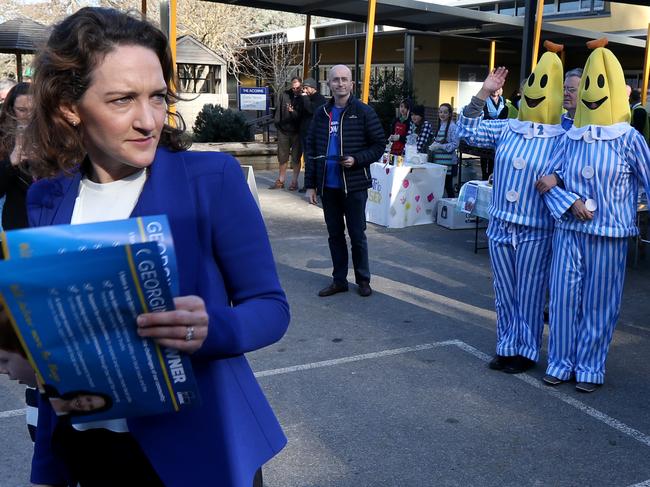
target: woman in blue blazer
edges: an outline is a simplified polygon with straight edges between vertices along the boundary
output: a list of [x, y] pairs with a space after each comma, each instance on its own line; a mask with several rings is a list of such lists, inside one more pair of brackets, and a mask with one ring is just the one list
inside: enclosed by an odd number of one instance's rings
[[78, 431], [55, 416], [47, 400], [41, 400], [31, 481], [35, 484], [97, 486], [103, 485], [228, 486], [251, 487], [256, 470], [286, 445], [285, 437], [243, 354], [278, 341], [289, 324], [289, 307], [279, 282], [264, 223], [236, 160], [226, 154], [183, 152], [182, 130], [168, 126], [168, 101], [174, 101], [173, 64], [164, 34], [150, 24], [110, 9], [84, 8], [55, 27], [47, 44], [36, 60], [34, 88], [36, 112], [31, 127], [37, 170], [43, 179], [34, 184], [28, 196], [28, 213], [31, 226], [77, 223], [166, 213], [170, 223], [178, 262], [180, 297], [175, 299], [176, 311], [140, 315], [138, 322], [140, 335], [150, 337], [160, 344], [190, 353], [203, 404], [179, 413], [129, 419], [113, 424], [98, 424], [86, 431]]

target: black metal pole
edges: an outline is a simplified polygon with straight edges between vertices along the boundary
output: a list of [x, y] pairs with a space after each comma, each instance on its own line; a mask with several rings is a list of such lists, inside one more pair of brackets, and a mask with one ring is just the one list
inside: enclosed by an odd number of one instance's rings
[[406, 86], [410, 96], [413, 96], [414, 80], [413, 81], [414, 74], [414, 67], [415, 45], [415, 37], [411, 34], [406, 33], [404, 39], [404, 75]]
[[543, 0], [525, 0], [525, 5], [524, 26], [522, 38], [521, 64], [520, 71], [520, 83], [528, 77], [532, 64], [533, 47], [535, 24], [535, 19], [538, 1], [545, 1]]

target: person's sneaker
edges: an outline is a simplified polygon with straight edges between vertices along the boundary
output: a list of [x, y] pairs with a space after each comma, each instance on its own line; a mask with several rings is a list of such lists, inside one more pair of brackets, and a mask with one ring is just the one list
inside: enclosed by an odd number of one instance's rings
[[325, 297], [333, 295], [337, 293], [346, 292], [348, 291], [348, 284], [344, 285], [338, 284], [333, 282], [328, 286], [322, 289], [318, 292], [318, 296]]
[[530, 369], [535, 366], [536, 362], [523, 356], [518, 355], [513, 358], [512, 362], [503, 369], [503, 372], [511, 374], [518, 374], [526, 371]]
[[577, 391], [587, 393], [591, 393], [597, 390], [601, 385], [601, 384], [592, 383], [586, 382], [578, 382], [575, 387]]
[[269, 189], [283, 189], [284, 187], [284, 182], [278, 179], [273, 184], [269, 186]]
[[369, 282], [362, 282], [358, 283], [358, 294], [363, 297], [367, 297], [371, 295], [372, 294], [372, 290], [369, 284]]
[[545, 384], [552, 386], [557, 386], [567, 381], [564, 380], [556, 377], [549, 374], [546, 374], [542, 379]]
[[498, 354], [488, 363], [488, 367], [493, 370], [502, 370], [506, 367], [510, 365], [515, 357], [511, 356], [503, 356]]

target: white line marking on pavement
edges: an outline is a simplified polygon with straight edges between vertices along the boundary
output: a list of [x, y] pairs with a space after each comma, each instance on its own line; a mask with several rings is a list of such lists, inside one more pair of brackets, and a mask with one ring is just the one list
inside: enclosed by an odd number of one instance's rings
[[[447, 346], [455, 346], [485, 362], [491, 361], [491, 356], [459, 340], [449, 340], [447, 341], [437, 342], [408, 347], [399, 348], [323, 361], [288, 367], [257, 372], [255, 376], [259, 378], [307, 370], [390, 356]], [[516, 374], [514, 377], [559, 400], [575, 408], [583, 413], [632, 438], [650, 447], [650, 436], [645, 434], [598, 410], [589, 406], [567, 394], [545, 385], [538, 379], [526, 374]], [[639, 485], [646, 487], [643, 483]]]
[[[551, 387], [547, 386], [538, 379], [526, 374], [515, 374], [514, 377], [570, 405], [584, 413], [602, 422], [624, 434], [631, 437], [644, 444], [650, 447], [650, 436], [630, 427], [616, 419], [589, 406], [569, 395]], [[490, 356], [463, 342], [459, 341], [456, 346], [486, 362], [490, 360]]]
[[294, 372], [319, 368], [377, 358], [402, 354], [417, 351], [452, 345], [456, 345], [460, 342], [454, 340], [438, 342], [402, 348], [364, 354], [317, 362], [288, 367], [263, 371], [255, 373], [256, 378], [284, 374]]
[[[439, 342], [428, 343], [409, 347], [398, 348], [322, 361], [287, 367], [262, 371], [255, 373], [255, 377], [260, 378], [338, 365], [372, 359], [393, 356], [413, 352], [449, 346], [455, 346], [484, 362], [491, 360], [491, 356], [459, 340], [448, 340]], [[555, 398], [575, 408], [583, 413], [632, 438], [650, 447], [650, 436], [643, 433], [602, 412], [597, 410], [566, 394], [543, 384], [537, 379], [527, 374], [518, 374], [514, 377]], [[0, 412], [0, 419], [25, 415], [25, 409]], [[649, 480], [629, 487], [650, 487], [650, 480]]]
[[645, 480], [647, 481], [643, 481], [643, 482], [628, 486], [629, 487], [650, 487], [650, 480]]
[[16, 409], [18, 410], [1, 411], [0, 414], [0, 418], [7, 418], [20, 416], [24, 416], [26, 413], [26, 409]]

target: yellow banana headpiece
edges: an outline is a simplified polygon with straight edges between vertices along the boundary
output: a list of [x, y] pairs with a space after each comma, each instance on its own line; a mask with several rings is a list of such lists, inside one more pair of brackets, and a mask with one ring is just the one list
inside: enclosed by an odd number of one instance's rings
[[[625, 80], [622, 68], [618, 60], [611, 51], [603, 47], [597, 47], [591, 54], [587, 60], [579, 87], [577, 107], [573, 126], [580, 127], [591, 125], [612, 125], [617, 123], [630, 121], [630, 112], [629, 103], [625, 86]], [[606, 40], [599, 40], [600, 45], [606, 45]]]
[[[563, 96], [563, 67], [559, 56], [554, 52], [546, 52], [541, 57], [534, 70], [525, 82], [519, 107], [518, 120], [549, 124], [559, 124], [561, 120]], [[550, 43], [544, 43], [547, 48], [557, 48], [561, 51], [561, 46]]]

